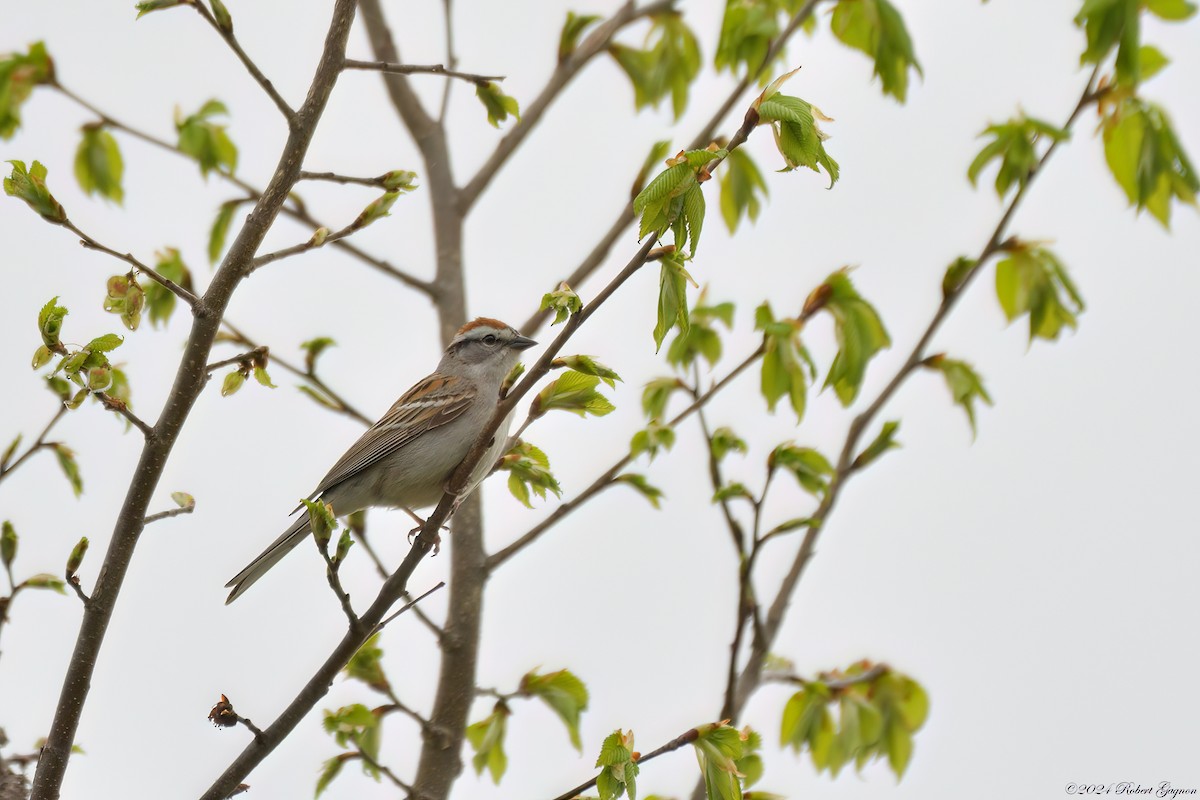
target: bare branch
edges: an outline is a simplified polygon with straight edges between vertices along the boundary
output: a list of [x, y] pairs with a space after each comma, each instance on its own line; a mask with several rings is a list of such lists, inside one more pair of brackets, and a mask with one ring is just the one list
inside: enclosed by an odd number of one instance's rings
[[77, 575], [66, 576], [65, 583], [70, 586], [83, 604], [85, 608], [90, 604], [91, 600], [89, 596], [84, 592], [80, 584], [80, 580]]
[[148, 525], [154, 522], [170, 518], [181, 515], [190, 514], [195, 510], [195, 503], [191, 503], [187, 505], [149, 515], [144, 518], [143, 525]]
[[377, 624], [374, 629], [373, 633], [381, 630], [388, 624], [401, 615], [411, 609], [415, 609], [420, 602], [437, 591], [445, 587], [445, 581], [440, 581], [430, 589], [418, 596], [412, 599], [398, 610]]
[[354, 184], [378, 188], [385, 188], [384, 178], [382, 176], [369, 178], [346, 176], [330, 172], [317, 172], [301, 171], [299, 180], [323, 181], [344, 184]]
[[155, 429], [132, 412], [125, 402], [102, 391], [93, 391], [92, 394], [108, 409], [123, 417], [138, 429], [143, 435], [146, 440], [154, 439], [156, 435]]
[[476, 84], [505, 80], [505, 76], [497, 75], [485, 75], [460, 72], [442, 65], [416, 65], [400, 64], [381, 61], [364, 61], [347, 59], [345, 63], [345, 69], [377, 71], [389, 74], [407, 75], [420, 74], [432, 74], [465, 81]]
[[269, 358], [269, 348], [265, 346], [257, 346], [252, 349], [239, 355], [208, 364], [205, 368], [205, 372], [211, 375], [211, 373], [218, 369], [235, 364], [241, 365], [258, 361], [264, 361]]
[[[450, 69], [457, 69], [458, 63], [454, 40], [453, 5], [451, 0], [443, 0], [443, 9], [445, 40], [446, 59]], [[438, 118], [439, 127], [443, 126], [447, 112], [453, 81], [445, 81]], [[504, 80], [501, 76], [495, 80]]]
[[67, 218], [61, 224], [74, 233], [80, 238], [80, 244], [86, 248], [105, 253], [127, 263], [170, 291], [189, 305], [194, 311], [200, 300], [193, 293], [171, 280], [137, 259], [129, 253], [121, 253], [98, 242], [82, 231]]
[[522, 112], [521, 119], [499, 143], [492, 154], [473, 177], [459, 192], [458, 205], [461, 215], [467, 213], [510, 157], [540, 121], [542, 116], [570, 82], [592, 59], [606, 50], [615, 35], [626, 26], [642, 18], [669, 10], [674, 6], [674, 0], [663, 0], [638, 8], [629, 0], [610, 18], [600, 25], [582, 42], [568, 58], [558, 64], [542, 91]]
[[224, 27], [214, 18], [207, 7], [202, 2], [193, 2], [192, 6], [214, 29], [228, 45], [242, 63], [253, 78], [263, 89], [290, 125], [294, 124], [296, 120], [296, 113], [278, 92], [271, 81], [265, 76], [257, 65], [246, 53], [236, 38], [233, 31], [232, 26]]

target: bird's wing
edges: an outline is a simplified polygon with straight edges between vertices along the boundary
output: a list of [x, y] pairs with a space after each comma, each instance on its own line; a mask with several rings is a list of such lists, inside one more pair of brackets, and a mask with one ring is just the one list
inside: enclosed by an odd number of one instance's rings
[[435, 374], [427, 377], [408, 390], [379, 421], [363, 434], [333, 466], [310, 497], [317, 497], [334, 486], [360, 473], [427, 432], [455, 420], [464, 413], [476, 395], [476, 388], [465, 378]]

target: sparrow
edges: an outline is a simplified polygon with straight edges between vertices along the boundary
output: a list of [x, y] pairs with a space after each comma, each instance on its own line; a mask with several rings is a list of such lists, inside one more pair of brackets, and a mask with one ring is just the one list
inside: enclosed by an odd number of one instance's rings
[[[344, 453], [308, 497], [331, 504], [337, 516], [345, 516], [368, 507], [403, 508], [415, 517], [414, 510], [434, 506], [444, 494], [446, 484], [498, 407], [503, 383], [520, 358], [521, 352], [537, 344], [510, 326], [495, 319], [480, 317], [462, 326], [447, 347], [436, 370], [405, 392], [392, 407]], [[281, 536], [225, 585], [231, 589], [226, 605], [236, 599], [311, 533], [308, 515], [303, 513]], [[490, 471], [501, 454], [515, 410], [503, 422], [473, 473], [462, 497], [468, 496]]]

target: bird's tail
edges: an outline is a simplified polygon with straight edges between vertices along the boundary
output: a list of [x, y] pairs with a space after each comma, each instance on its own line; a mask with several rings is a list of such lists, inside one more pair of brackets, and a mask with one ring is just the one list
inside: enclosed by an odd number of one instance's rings
[[271, 568], [308, 536], [310, 529], [308, 514], [302, 514], [294, 523], [261, 554], [225, 585], [232, 590], [226, 600], [226, 604], [231, 603], [242, 594]]

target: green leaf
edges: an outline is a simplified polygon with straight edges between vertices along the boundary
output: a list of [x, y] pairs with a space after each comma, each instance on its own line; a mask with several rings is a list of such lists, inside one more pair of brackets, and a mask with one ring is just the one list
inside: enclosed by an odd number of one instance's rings
[[668, 401], [673, 392], [687, 388], [678, 378], [665, 377], [654, 379], [646, 384], [643, 391], [642, 402], [643, 411], [649, 420], [660, 419], [664, 417]]
[[181, 508], [194, 508], [196, 500], [191, 494], [180, 491], [170, 493], [171, 499]]
[[610, 387], [615, 387], [615, 382], [623, 380], [614, 370], [597, 361], [594, 357], [586, 355], [571, 355], [555, 358], [551, 364], [552, 368], [569, 368], [587, 375], [592, 375], [599, 378]]
[[352, 224], [352, 228], [359, 229], [367, 226], [377, 220], [390, 215], [390, 209], [403, 192], [397, 191], [389, 191], [372, 201], [358, 216]]
[[742, 800], [742, 794], [736, 762], [743, 756], [743, 742], [741, 733], [728, 725], [714, 723], [697, 727], [699, 734], [693, 744], [705, 783], [706, 797], [710, 800]]
[[136, 19], [140, 19], [144, 15], [152, 12], [166, 9], [192, 2], [194, 0], [144, 0], [136, 3], [135, 7], [138, 12]]
[[331, 346], [335, 346], [336, 342], [331, 338], [322, 336], [303, 342], [300, 346], [305, 352], [305, 363], [306, 371], [310, 374], [315, 372], [317, 360], [322, 353]]
[[561, 282], [557, 290], [544, 294], [539, 309], [545, 311], [549, 310], [555, 312], [555, 318], [551, 324], [556, 325], [565, 321], [572, 315], [582, 310], [583, 304], [581, 298], [570, 288], [566, 282]]
[[662, 491], [648, 482], [644, 475], [633, 473], [624, 473], [613, 478], [613, 483], [623, 483], [629, 485], [639, 493], [656, 509], [661, 508], [661, 501], [664, 496]]
[[56, 576], [45, 573], [39, 573], [22, 581], [19, 586], [23, 588], [49, 589], [61, 594], [66, 594], [64, 581]]
[[255, 379], [259, 384], [268, 388], [278, 388], [273, 383], [266, 368], [261, 366], [257, 366], [253, 368], [253, 374]]
[[183, 118], [177, 110], [175, 123], [178, 134], [178, 150], [198, 161], [203, 176], [214, 170], [231, 174], [236, 170], [238, 155], [237, 148], [226, 133], [226, 126], [211, 122], [211, 117], [229, 115], [226, 106], [217, 100], [209, 100], [194, 114]]
[[123, 192], [122, 183], [124, 164], [116, 141], [113, 136], [98, 125], [90, 124], [83, 127], [83, 136], [76, 152], [74, 168], [76, 178], [82, 190], [87, 194], [98, 194], [119, 204], [123, 202]]
[[714, 494], [711, 501], [715, 503], [727, 502], [733, 499], [744, 499], [753, 504], [757, 500], [746, 486], [739, 482], [734, 482], [720, 487]]
[[992, 406], [992, 400], [983, 385], [981, 378], [967, 362], [947, 358], [943, 355], [935, 355], [922, 362], [924, 366], [941, 372], [956, 404], [961, 405], [968, 417], [973, 436], [976, 432], [975, 403], [981, 401]]
[[324, 394], [307, 385], [299, 385], [296, 388], [315, 402], [324, 407], [331, 410], [339, 411], [343, 408], [335, 401]]
[[33, 210], [49, 221], [60, 224], [67, 219], [65, 211], [50, 193], [45, 182], [47, 170], [40, 162], [34, 161], [27, 172], [24, 162], [17, 160], [10, 160], [12, 171], [11, 176], [4, 179], [3, 186], [6, 194], [25, 201]]
[[80, 496], [83, 491], [83, 484], [81, 474], [73, 451], [65, 445], [55, 442], [52, 446], [58, 462], [76, 497]]
[[1200, 186], [1200, 178], [1183, 148], [1165, 111], [1155, 104], [1134, 97], [1125, 100], [1112, 109], [1104, 118], [1102, 124], [1106, 160], [1115, 179], [1125, 192], [1130, 203], [1140, 211], [1146, 208], [1165, 227], [1169, 227], [1172, 199], [1195, 206]]
[[477, 774], [481, 774], [486, 767], [494, 782], [497, 786], [507, 767], [507, 758], [504, 751], [504, 740], [506, 729], [506, 720], [510, 713], [504, 701], [498, 701], [492, 714], [480, 721], [467, 727], [466, 736], [475, 753], [472, 762]]
[[1147, 10], [1164, 20], [1171, 21], [1180, 21], [1190, 18], [1196, 11], [1196, 4], [1187, 0], [1146, 0], [1145, 5]]
[[383, 651], [378, 645], [379, 634], [376, 633], [369, 638], [351, 658], [343, 670], [349, 678], [360, 681], [379, 692], [387, 693], [391, 688], [382, 666]]
[[581, 712], [587, 709], [589, 698], [587, 688], [579, 678], [566, 669], [541, 675], [534, 671], [527, 673], [521, 680], [520, 690], [523, 694], [541, 699], [562, 719], [568, 730], [572, 744], [582, 753], [582, 744], [579, 732], [579, 724]]
[[771, 412], [782, 397], [787, 396], [799, 422], [803, 417], [806, 406], [809, 378], [815, 378], [815, 369], [800, 337], [801, 327], [797, 320], [786, 319], [776, 320], [768, 303], [763, 303], [756, 311], [756, 329], [763, 332], [763, 353], [760, 388]]
[[1157, 48], [1151, 45], [1143, 45], [1139, 50], [1138, 59], [1139, 63], [1140, 79], [1144, 82], [1160, 72], [1170, 63], [1170, 59]]
[[723, 460], [728, 453], [733, 452], [744, 454], [749, 450], [746, 442], [739, 437], [729, 427], [720, 427], [713, 431], [710, 440], [710, 447], [713, 458], [719, 462]]
[[719, 71], [726, 70], [735, 73], [743, 72], [753, 79], [766, 79], [768, 69], [785, 56], [782, 50], [776, 55], [771, 64], [764, 63], [771, 46], [781, 32], [780, 16], [782, 12], [790, 13], [794, 10], [778, 0], [727, 0], [713, 66]]
[[9, 53], [0, 57], [0, 139], [10, 139], [18, 131], [21, 122], [20, 110], [35, 86], [52, 84], [54, 80], [54, 64], [47, 51], [44, 42], [39, 41], [30, 45], [27, 53]]
[[499, 461], [496, 469], [509, 471], [508, 487], [515, 498], [528, 508], [532, 508], [530, 490], [541, 499], [545, 499], [548, 492], [553, 492], [556, 496], [561, 497], [562, 489], [550, 469], [549, 459], [543, 451], [530, 443], [520, 440]]
[[338, 529], [338, 525], [335, 512], [331, 504], [320, 500], [301, 499], [301, 503], [306, 509], [312, 534], [322, 549], [326, 548], [333, 532]]
[[895, 441], [895, 434], [899, 426], [899, 421], [890, 421], [884, 423], [880, 432], [876, 437], [854, 460], [852, 468], [856, 470], [864, 468], [879, 458], [882, 454], [891, 449], [900, 447], [899, 443]]
[[1069, 139], [1069, 132], [1037, 119], [1020, 115], [1005, 123], [988, 126], [980, 136], [991, 136], [992, 140], [979, 153], [968, 168], [968, 178], [974, 186], [981, 171], [993, 160], [1000, 161], [994, 185], [997, 193], [1002, 200], [1013, 187], [1024, 187], [1038, 165], [1040, 158], [1038, 147], [1043, 139], [1055, 142]]
[[601, 378], [573, 370], [569, 370], [560, 377], [550, 383], [537, 395], [530, 409], [530, 415], [536, 418], [551, 410], [557, 409], [575, 413], [582, 417], [587, 415], [604, 416], [615, 409], [611, 402], [596, 390]]
[[974, 259], [966, 256], [961, 256], [948, 266], [943, 281], [943, 297], [947, 297], [960, 289], [967, 277], [975, 268], [978, 262]]
[[6, 520], [0, 526], [0, 561], [6, 569], [9, 569], [15, 560], [18, 548], [19, 538], [14, 527], [10, 521]]
[[476, 84], [476, 95], [486, 109], [488, 121], [494, 128], [499, 128], [501, 123], [506, 121], [512, 115], [519, 123], [520, 119], [519, 104], [515, 99], [503, 93], [498, 85], [494, 82], [489, 81]]
[[776, 93], [767, 95], [773, 88], [769, 86], [757, 107], [760, 124], [769, 124], [773, 131], [777, 148], [785, 162], [784, 172], [803, 166], [819, 173], [822, 167], [830, 178], [830, 188], [836, 183], [840, 175], [839, 164], [825, 151], [824, 142], [828, 137], [817, 123], [832, 120], [815, 106], [799, 98]]
[[720, 178], [720, 211], [730, 233], [734, 233], [743, 218], [748, 218], [752, 222], [756, 221], [761, 210], [762, 204], [768, 194], [768, 189], [765, 179], [749, 154], [741, 147], [730, 152], [724, 162]]
[[784, 444], [775, 448], [769, 456], [767, 465], [769, 471], [782, 468], [790, 472], [804, 489], [813, 495], [820, 496], [824, 495], [828, 488], [828, 481], [835, 471], [832, 465], [819, 451], [811, 448], [801, 447], [792, 444]]
[[672, 253], [661, 259], [659, 294], [657, 312], [657, 322], [653, 332], [657, 352], [661, 347], [663, 340], [670, 329], [677, 326], [683, 334], [688, 331], [690, 324], [686, 291], [688, 282], [694, 283], [683, 265], [682, 259], [678, 253]]
[[1009, 256], [996, 265], [996, 289], [998, 298], [1009, 322], [1028, 312], [1030, 319], [1030, 342], [1036, 337], [1051, 340], [1056, 339], [1063, 328], [1076, 326], [1076, 315], [1084, 309], [1083, 300], [1067, 274], [1064, 266], [1051, 251], [1038, 245], [1019, 243], [1009, 248]]
[[634, 458], [643, 453], [649, 453], [652, 461], [660, 449], [670, 449], [674, 445], [676, 437], [675, 431], [670, 427], [652, 421], [646, 428], [635, 433], [631, 439], [630, 448], [630, 457]]
[[239, 200], [232, 200], [221, 204], [217, 215], [210, 230], [207, 251], [208, 258], [210, 265], [214, 265], [220, 260], [231, 225], [238, 207], [243, 201]]
[[595, 767], [602, 768], [596, 784], [601, 800], [615, 800], [628, 792], [630, 800], [636, 800], [636, 778], [639, 773], [638, 763], [633, 759], [634, 745], [634, 736], [632, 730], [627, 733], [619, 729], [604, 739]]
[[23, 434], [18, 434], [0, 456], [0, 470], [5, 469], [12, 460], [23, 438]]
[[874, 60], [874, 74], [880, 78], [883, 92], [893, 96], [902, 103], [906, 100], [909, 69], [923, 74], [916, 57], [912, 41], [900, 13], [888, 0], [839, 0], [833, 11], [831, 28], [835, 36], [844, 44], [865, 54]]
[[317, 782], [314, 797], [319, 798], [332, 782], [339, 774], [346, 760], [339, 757], [333, 757], [324, 762], [321, 773]]
[[418, 177], [416, 172], [405, 170], [392, 170], [385, 173], [380, 177], [383, 187], [388, 191], [398, 191], [402, 193], [407, 193], [416, 190], [418, 187], [414, 182]]
[[[690, 154], [681, 151], [676, 157], [667, 160], [668, 168], [655, 177], [634, 199], [634, 213], [640, 215], [639, 240], [650, 234], [659, 237], [682, 221], [685, 236], [676, 235], [674, 244], [677, 250], [685, 247], [687, 228], [689, 223], [685, 206], [685, 196], [693, 191], [701, 192], [696, 176], [703, 165], [694, 168], [686, 157]], [[709, 151], [689, 151], [693, 153], [706, 153]]]
[[652, 146], [632, 185], [631, 197], [635, 198], [645, 187], [645, 182], [651, 171], [658, 163], [665, 160], [670, 150], [671, 139], [656, 141]]
[[711, 367], [720, 359], [722, 352], [721, 338], [716, 328], [716, 322], [721, 321], [727, 329], [732, 329], [734, 304], [727, 302], [712, 306], [706, 305], [706, 292], [702, 291], [696, 307], [690, 311], [688, 328], [679, 332], [668, 348], [667, 357], [668, 362], [678, 367], [685, 368], [690, 367], [697, 357], [703, 357]]
[[221, 396], [229, 396], [240, 390], [244, 384], [247, 376], [239, 369], [235, 369], [226, 375], [223, 381], [221, 391]]
[[564, 61], [572, 55], [584, 30], [604, 17], [597, 15], [581, 15], [568, 11], [566, 20], [560, 34], [557, 58], [560, 63]]
[[686, 109], [691, 82], [698, 76], [702, 60], [698, 42], [678, 11], [669, 11], [653, 15], [644, 48], [640, 49], [618, 44], [609, 45], [608, 51], [629, 78], [634, 88], [636, 108], [657, 107], [669, 94], [671, 98], [674, 117], [677, 121]]
[[875, 309], [860, 296], [850, 280], [846, 270], [841, 270], [829, 276], [824, 284], [830, 291], [822, 308], [834, 316], [836, 337], [839, 349], [826, 377], [825, 386], [832, 386], [840, 402], [848, 407], [856, 398], [861, 388], [869, 361], [882, 350], [890, 346], [891, 340]]
[[[154, 281], [149, 281], [142, 287], [146, 307], [148, 311], [151, 324], [156, 327], [167, 322], [176, 306], [176, 296], [172, 291]], [[180, 252], [173, 247], [156, 253], [155, 270], [162, 276], [174, 282], [189, 291], [193, 289], [190, 270], [182, 260]], [[128, 307], [128, 297], [126, 303]]]
[[65, 352], [60, 337], [63, 321], [68, 312], [67, 308], [57, 305], [57, 296], [46, 303], [39, 312], [38, 319], [38, 326], [44, 345], [50, 350], [57, 352]]

